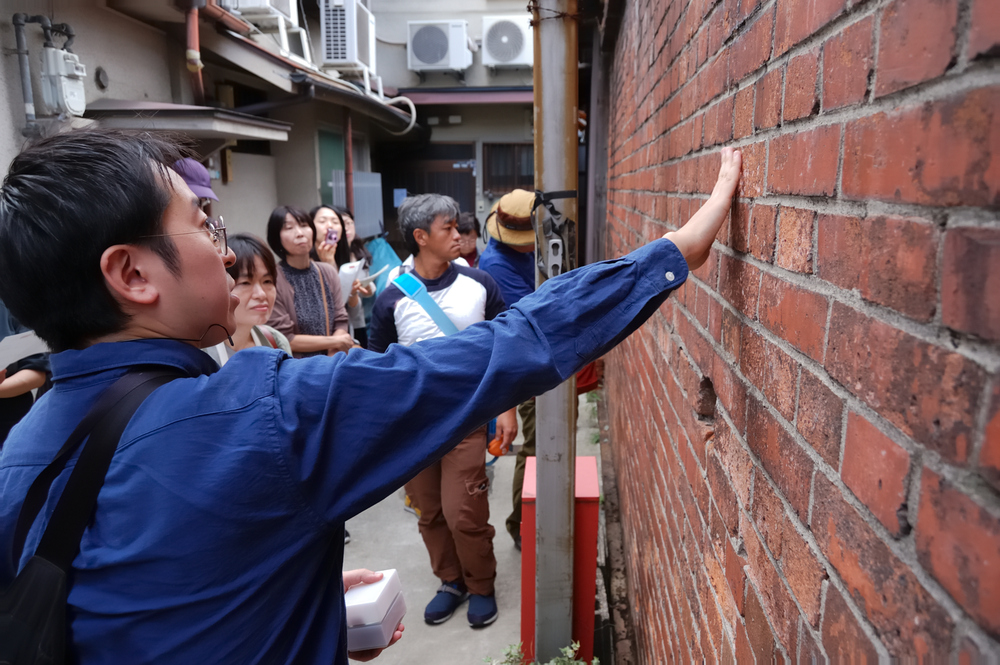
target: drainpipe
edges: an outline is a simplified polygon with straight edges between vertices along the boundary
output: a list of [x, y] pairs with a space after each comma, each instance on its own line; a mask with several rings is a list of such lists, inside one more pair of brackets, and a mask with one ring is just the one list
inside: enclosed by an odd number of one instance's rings
[[[22, 130], [22, 134], [27, 137], [35, 137], [40, 136], [41, 130], [36, 120], [29, 61], [29, 56], [25, 28], [27, 23], [38, 23], [42, 26], [45, 47], [54, 47], [52, 40], [52, 26], [50, 20], [44, 15], [29, 16], [23, 13], [15, 13], [12, 18], [15, 34], [18, 59], [23, 95], [26, 125]], [[59, 25], [60, 31], [68, 36], [67, 45], [71, 44], [73, 38], [72, 31], [69, 26]]]
[[[536, 502], [535, 657], [538, 662], [547, 662], [560, 656], [560, 649], [569, 645], [572, 638], [576, 419], [576, 382], [572, 377], [556, 388], [536, 398], [537, 417], [536, 422]], [[532, 0], [529, 5], [533, 15], [534, 63], [533, 73], [535, 131], [534, 150], [536, 191], [551, 192], [578, 189], [577, 105], [578, 95], [578, 49], [577, 0]], [[562, 269], [576, 267], [576, 233], [567, 233], [564, 240]], [[576, 197], [556, 200], [554, 204], [563, 217], [574, 220], [579, 217]], [[549, 215], [543, 205], [539, 209], [536, 250], [544, 255], [548, 247], [542, 223]], [[538, 286], [547, 278], [539, 272], [535, 272]], [[593, 598], [575, 599], [581, 603], [594, 603]]]
[[13, 17], [12, 21], [14, 28], [16, 40], [16, 48], [19, 64], [26, 121], [26, 126], [23, 130], [24, 135], [37, 134], [37, 129], [29, 62], [29, 55], [25, 31], [25, 22], [28, 16], [22, 13], [16, 13]]
[[345, 137], [345, 178], [346, 200], [346, 207], [353, 214], [355, 213], [354, 202], [354, 195], [353, 144], [352, 115], [349, 109], [346, 112]]
[[203, 105], [205, 101], [205, 93], [202, 75], [203, 64], [200, 55], [199, 8], [204, 7], [207, 0], [190, 0], [186, 15], [187, 48], [186, 53], [187, 68], [191, 75], [191, 85], [196, 105]]

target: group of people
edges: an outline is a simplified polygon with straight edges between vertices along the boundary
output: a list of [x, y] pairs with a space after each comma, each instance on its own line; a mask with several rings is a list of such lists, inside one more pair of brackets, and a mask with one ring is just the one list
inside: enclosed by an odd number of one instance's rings
[[[161, 366], [183, 374], [150, 393], [125, 427], [71, 569], [67, 612], [71, 655], [77, 662], [230, 662], [347, 663], [343, 593], [352, 584], [374, 581], [367, 571], [342, 572], [345, 522], [408, 483], [422, 511], [420, 526], [442, 588], [425, 610], [425, 620], [443, 620], [470, 596], [469, 623], [486, 625], [495, 618], [492, 571], [483, 549], [493, 534], [488, 525], [466, 539], [462, 524], [482, 524], [473, 513], [484, 499], [482, 425], [566, 380], [635, 330], [704, 262], [728, 212], [740, 173], [740, 153], [724, 147], [716, 191], [688, 223], [624, 257], [577, 268], [551, 280], [510, 307], [502, 281], [453, 262], [461, 251], [457, 206], [445, 196], [411, 197], [400, 210], [401, 231], [415, 259], [409, 272], [445, 315], [435, 332], [422, 317], [435, 307], [387, 287], [375, 301], [368, 344], [372, 351], [351, 350], [350, 317], [337, 312], [339, 283], [317, 244], [316, 217], [287, 208], [270, 219], [266, 241], [226, 236], [225, 226], [203, 211], [199, 195], [171, 168], [180, 156], [175, 145], [149, 134], [87, 129], [43, 139], [14, 158], [0, 192], [0, 296], [16, 317], [50, 345], [52, 386], [8, 436], [0, 458], [0, 590], [7, 589], [36, 550], [69, 471], [60, 475], [18, 552], [14, 545], [17, 520], [32, 484], [108, 386], [137, 369]], [[487, 270], [491, 254], [504, 253], [507, 267], [523, 273], [529, 222], [501, 201], [487, 226], [492, 238], [478, 264]], [[479, 458], [458, 487], [437, 481], [465, 462], [448, 458], [474, 436]], [[448, 493], [460, 495], [457, 509], [448, 507]], [[350, 653], [361, 660], [378, 653]]]

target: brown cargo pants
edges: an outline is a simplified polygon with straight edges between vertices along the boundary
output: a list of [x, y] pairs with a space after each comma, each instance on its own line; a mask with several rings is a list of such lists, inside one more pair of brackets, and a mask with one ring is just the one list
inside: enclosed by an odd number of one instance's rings
[[493, 548], [494, 529], [489, 523], [488, 482], [486, 475], [486, 430], [484, 426], [469, 434], [461, 443], [438, 462], [424, 470], [405, 486], [406, 492], [420, 511], [418, 526], [429, 555], [433, 572], [440, 580], [448, 582], [462, 580], [471, 594], [493, 595], [496, 566]]

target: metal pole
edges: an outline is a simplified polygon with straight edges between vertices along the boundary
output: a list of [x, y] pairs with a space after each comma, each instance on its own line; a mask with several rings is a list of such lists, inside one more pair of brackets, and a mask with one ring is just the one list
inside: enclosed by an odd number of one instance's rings
[[[553, 659], [572, 641], [576, 399], [575, 380], [571, 379], [537, 398], [536, 444], [537, 448], [536, 549], [536, 596], [535, 657], [540, 663]], [[534, 122], [535, 188], [543, 192], [576, 190], [578, 186], [577, 119], [578, 80], [577, 0], [538, 0], [531, 4], [534, 21]], [[574, 231], [564, 247], [563, 270], [576, 266], [576, 235]], [[556, 208], [567, 218], [577, 220], [577, 199], [570, 198], [554, 201]], [[536, 252], [544, 257], [547, 246], [542, 227], [548, 213], [540, 208]], [[539, 286], [546, 278], [539, 273], [536, 278]], [[591, 604], [593, 599], [577, 599]]]
[[356, 213], [354, 206], [354, 175], [353, 152], [353, 139], [352, 116], [351, 111], [347, 109], [345, 124], [345, 198], [346, 206], [352, 215]]

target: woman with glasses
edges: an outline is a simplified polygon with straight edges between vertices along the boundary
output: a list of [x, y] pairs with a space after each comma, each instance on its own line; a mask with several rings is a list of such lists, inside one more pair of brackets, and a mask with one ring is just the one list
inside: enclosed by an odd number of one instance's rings
[[277, 272], [275, 304], [268, 324], [287, 336], [294, 356], [301, 357], [323, 354], [329, 355], [352, 348], [354, 344], [348, 330], [348, 317], [341, 294], [339, 275], [334, 267], [311, 259], [316, 232], [312, 217], [304, 210], [295, 206], [280, 206], [272, 212], [267, 224], [267, 243], [281, 260]]

